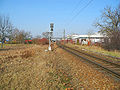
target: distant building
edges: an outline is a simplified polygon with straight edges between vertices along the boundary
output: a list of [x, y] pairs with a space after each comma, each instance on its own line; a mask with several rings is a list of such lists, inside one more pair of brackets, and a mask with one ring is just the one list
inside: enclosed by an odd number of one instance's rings
[[104, 42], [104, 37], [106, 37], [98, 33], [94, 33], [96, 34], [88, 35], [77, 35], [75, 34], [71, 35], [67, 35], [67, 39], [72, 39], [75, 43], [88, 44], [86, 43], [90, 41], [92, 43], [100, 43]]

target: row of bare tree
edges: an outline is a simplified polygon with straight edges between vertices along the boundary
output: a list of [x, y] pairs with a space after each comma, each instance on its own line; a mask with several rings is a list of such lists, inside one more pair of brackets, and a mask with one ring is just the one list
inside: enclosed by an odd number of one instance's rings
[[27, 40], [32, 38], [32, 36], [30, 32], [23, 31], [25, 30], [20, 30], [16, 28], [14, 29], [13, 29], [10, 39], [11, 40], [16, 42], [17, 43], [24, 43], [26, 39]]
[[1, 47], [3, 47], [3, 43], [4, 43], [6, 38], [10, 39], [9, 40], [9, 42], [15, 41], [15, 43], [24, 43], [24, 40], [27, 39], [31, 38], [32, 37], [30, 33], [31, 32], [25, 32], [24, 30], [20, 30], [16, 28], [14, 28], [10, 21], [9, 17], [0, 15], [0, 37]]

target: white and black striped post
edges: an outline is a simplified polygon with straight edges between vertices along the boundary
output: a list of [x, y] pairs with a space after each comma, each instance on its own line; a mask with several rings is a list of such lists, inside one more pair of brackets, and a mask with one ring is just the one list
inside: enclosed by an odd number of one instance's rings
[[52, 50], [51, 45], [51, 39], [53, 32], [53, 25], [55, 24], [51, 23], [50, 24], [50, 28], [51, 28], [49, 32], [49, 45], [48, 50], [51, 51]]

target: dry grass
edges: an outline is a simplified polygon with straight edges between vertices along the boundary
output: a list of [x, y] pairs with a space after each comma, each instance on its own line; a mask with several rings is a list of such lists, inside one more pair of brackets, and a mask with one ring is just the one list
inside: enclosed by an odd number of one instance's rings
[[1, 72], [0, 79], [0, 89], [5, 89], [9, 90], [16, 89], [20, 89], [24, 90], [26, 89], [35, 90], [39, 90], [41, 87], [43, 90], [47, 90], [50, 89], [55, 90], [56, 88], [64, 90], [62, 89], [65, 89], [67, 87], [65, 83], [66, 81], [67, 83], [71, 80], [68, 79], [67, 81], [63, 76], [62, 73], [56, 71], [55, 64], [56, 63], [55, 60], [57, 59], [59, 60], [54, 53], [46, 52], [45, 53], [46, 46], [33, 45], [27, 46], [25, 44], [24, 48], [22, 45], [21, 49], [18, 45], [18, 48], [20, 48], [20, 49], [14, 48], [14, 47], [7, 51], [1, 51], [0, 53], [1, 57], [0, 62], [0, 74]]
[[26, 58], [34, 56], [35, 52], [34, 48], [33, 50], [26, 50], [21, 53], [21, 57], [24, 58]]
[[115, 57], [120, 57], [120, 51], [114, 50], [116, 51], [109, 51], [102, 48], [98, 46], [87, 46], [79, 45], [67, 44], [70, 46], [75, 47], [81, 49], [86, 49], [86, 50], [100, 53], [107, 55], [109, 55]]
[[[86, 65], [82, 63], [76, 61], [80, 61], [78, 60], [77, 60], [69, 54], [64, 52], [60, 49], [56, 47], [54, 48], [57, 49], [51, 52], [45, 52], [45, 48], [46, 49], [49, 47], [45, 45], [27, 45], [29, 46], [23, 45], [25, 46], [16, 46], [16, 48], [12, 47], [11, 48], [10, 50], [6, 51], [0, 51], [0, 90], [24, 90], [28, 89], [29, 90], [41, 90], [39, 89], [46, 90], [65, 90], [65, 88], [74, 88], [74, 90], [82, 90], [87, 89], [91, 90], [93, 87], [93, 89], [105, 87], [105, 89], [108, 88], [108, 89], [112, 87], [112, 89], [116, 89], [117, 90], [119, 87], [118, 83], [111, 79], [98, 72]], [[94, 74], [96, 74], [97, 72], [97, 74], [94, 79], [94, 82], [93, 80]], [[98, 83], [103, 83], [103, 85], [102, 85]], [[90, 68], [90, 72], [89, 70], [86, 70]]]
[[[14, 89], [22, 89], [29, 88], [29, 85], [27, 84], [31, 83], [29, 81], [33, 82], [32, 81], [30, 78], [32, 78], [31, 74], [32, 75], [34, 75], [34, 66], [35, 68], [34, 64], [36, 64], [35, 60], [33, 59], [37, 53], [38, 52], [39, 52], [41, 51], [37, 48], [41, 46], [34, 46], [32, 45], [28, 46], [24, 45], [24, 47], [22, 46], [19, 50], [19, 45], [17, 50], [17, 48], [11, 47], [11, 50], [5, 51], [1, 51], [0, 54], [1, 55], [0, 60], [0, 71], [1, 75], [0, 76], [0, 89], [5, 89], [9, 90]], [[29, 78], [31, 80], [28, 80]]]

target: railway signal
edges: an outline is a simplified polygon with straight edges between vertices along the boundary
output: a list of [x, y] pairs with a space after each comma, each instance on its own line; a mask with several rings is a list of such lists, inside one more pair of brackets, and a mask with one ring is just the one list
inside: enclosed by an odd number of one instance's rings
[[50, 28], [51, 28], [49, 32], [49, 45], [48, 50], [51, 51], [51, 38], [53, 34], [53, 31], [54, 23], [50, 23]]
[[54, 23], [50, 23], [51, 32], [52, 30], [53, 32]]

